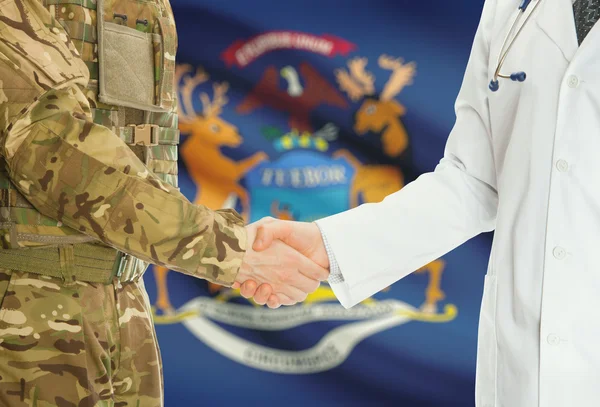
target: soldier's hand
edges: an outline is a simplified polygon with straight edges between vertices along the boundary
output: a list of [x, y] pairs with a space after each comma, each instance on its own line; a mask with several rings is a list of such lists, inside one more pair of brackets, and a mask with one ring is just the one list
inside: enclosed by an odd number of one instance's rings
[[314, 292], [319, 286], [321, 281], [326, 281], [330, 272], [296, 250], [278, 240], [272, 242], [269, 247], [259, 252], [254, 251], [252, 244], [256, 239], [257, 228], [264, 222], [258, 222], [247, 226], [248, 242], [248, 248], [241, 269], [238, 274], [234, 288], [246, 283], [242, 295], [247, 298], [253, 296], [256, 303], [264, 305], [273, 294], [279, 300], [279, 304], [268, 304], [274, 308], [280, 305], [292, 305], [305, 300], [308, 294]]

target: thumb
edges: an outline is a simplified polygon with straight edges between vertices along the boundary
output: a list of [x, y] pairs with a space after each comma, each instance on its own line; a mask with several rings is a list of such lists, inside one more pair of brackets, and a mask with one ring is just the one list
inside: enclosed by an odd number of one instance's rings
[[270, 247], [274, 239], [285, 240], [291, 232], [288, 222], [280, 221], [274, 221], [259, 226], [257, 230], [257, 234], [252, 248], [256, 251], [261, 251], [266, 249]]
[[253, 244], [253, 249], [256, 251], [262, 251], [270, 247], [274, 238], [273, 234], [273, 230], [271, 228], [267, 229], [264, 224], [258, 227], [256, 236], [255, 240]]

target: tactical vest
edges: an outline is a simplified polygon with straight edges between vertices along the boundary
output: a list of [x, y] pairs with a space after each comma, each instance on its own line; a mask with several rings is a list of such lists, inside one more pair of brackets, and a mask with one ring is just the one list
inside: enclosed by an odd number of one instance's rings
[[[173, 15], [168, 0], [43, 0], [44, 5], [63, 26], [89, 69], [90, 81], [85, 92], [92, 108], [94, 122], [110, 129], [131, 147], [135, 153], [159, 178], [177, 188], [177, 147], [179, 140], [178, 122], [176, 112], [175, 59], [177, 40]], [[4, 249], [17, 249], [27, 247], [44, 246], [42, 250], [26, 250], [42, 260], [64, 262], [64, 247], [69, 251], [66, 256], [94, 257], [97, 263], [115, 264], [119, 274], [141, 275], [146, 268], [146, 264], [114, 250], [100, 250], [94, 239], [41, 214], [19, 193], [9, 179], [4, 163], [0, 162], [0, 246]], [[0, 266], [5, 267], [40, 269], [40, 261], [23, 267], [32, 256], [19, 256], [20, 250], [3, 250]], [[53, 272], [54, 266], [49, 266], [43, 274], [64, 276], [64, 272]], [[89, 282], [97, 278], [92, 271]]]

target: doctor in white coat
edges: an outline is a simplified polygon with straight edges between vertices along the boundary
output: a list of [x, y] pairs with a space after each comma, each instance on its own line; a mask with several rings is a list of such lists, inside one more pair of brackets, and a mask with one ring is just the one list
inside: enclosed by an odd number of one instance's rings
[[[456, 123], [448, 139], [445, 154], [434, 172], [425, 174], [380, 203], [366, 205], [313, 223], [265, 220], [253, 249], [262, 251], [276, 237], [331, 269], [330, 284], [343, 307], [351, 307], [482, 232], [496, 230], [485, 283], [479, 326], [476, 390], [476, 407], [565, 407], [600, 406], [600, 137], [600, 26], [594, 26], [600, 0], [579, 0], [580, 13], [574, 12], [572, 0], [533, 0], [524, 11], [517, 11], [522, 0], [486, 0], [456, 107]], [[285, 296], [272, 295], [267, 302], [272, 308], [287, 303]], [[250, 282], [241, 288], [244, 294], [253, 294], [257, 285]], [[498, 59], [505, 56], [498, 73], [516, 80], [497, 76]], [[521, 14], [514, 31], [509, 34], [517, 13]]]

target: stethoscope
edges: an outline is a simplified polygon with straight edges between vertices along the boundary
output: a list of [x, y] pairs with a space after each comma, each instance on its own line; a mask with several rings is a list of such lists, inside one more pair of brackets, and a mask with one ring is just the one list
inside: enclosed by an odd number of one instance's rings
[[498, 58], [497, 65], [494, 76], [489, 85], [489, 89], [494, 92], [498, 91], [499, 87], [499, 83], [498, 78], [510, 79], [513, 81], [524, 82], [526, 78], [526, 73], [522, 71], [516, 72], [509, 75], [504, 75], [500, 73], [500, 71], [510, 49], [535, 10], [542, 0], [536, 0], [534, 7], [516, 33], [510, 42], [508, 41], [531, 2], [531, 0], [522, 0], [513, 23], [502, 45]]

